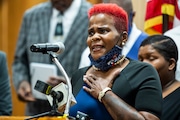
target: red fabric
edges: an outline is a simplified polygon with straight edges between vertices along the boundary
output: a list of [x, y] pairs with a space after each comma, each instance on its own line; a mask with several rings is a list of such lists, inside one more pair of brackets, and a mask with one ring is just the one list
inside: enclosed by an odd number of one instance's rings
[[[146, 23], [146, 21], [149, 21], [148, 24], [145, 24], [145, 27], [146, 28], [145, 31], [146, 32], [151, 35], [153, 34], [162, 33], [162, 18], [160, 22], [159, 20], [157, 21], [158, 20], [154, 21], [153, 19], [155, 19], [155, 18], [162, 15], [161, 13], [161, 9], [162, 1], [160, 0], [150, 0], [147, 2], [146, 13], [145, 18], [145, 23]], [[148, 29], [149, 31], [150, 29], [157, 32], [154, 33], [148, 33]], [[153, 22], [151, 21], [153, 20]]]
[[[149, 22], [147, 26], [146, 25], [146, 21], [150, 21], [153, 19], [159, 16], [160, 17], [162, 17], [162, 13], [161, 9], [164, 3], [165, 4], [170, 4], [175, 7], [174, 8], [174, 9], [171, 10], [174, 11], [174, 15], [180, 20], [180, 8], [178, 8], [178, 5], [177, 0], [148, 0], [147, 5], [145, 19], [145, 28], [146, 28], [145, 31], [148, 31], [148, 29], [151, 29], [162, 34], [163, 22], [164, 21], [154, 21], [154, 19], [152, 23], [150, 22]], [[171, 18], [169, 18], [169, 24], [168, 22], [169, 29], [171, 29], [173, 25], [173, 22], [174, 16], [171, 15]], [[171, 9], [172, 7], [171, 8], [167, 8], [167, 9]], [[151, 34], [153, 33], [149, 33], [147, 34]], [[168, 12], [167, 15], [169, 15]], [[156, 22], [158, 23], [155, 23]], [[148, 27], [149, 26], [151, 27]]]
[[163, 0], [163, 3], [172, 4], [176, 3], [174, 2], [178, 0]]
[[146, 13], [145, 20], [147, 20], [157, 16], [161, 15], [161, 9], [162, 1], [160, 0], [150, 0], [147, 2]]
[[177, 0], [176, 0], [175, 5], [175, 12], [176, 16], [180, 21], [180, 8], [178, 6]]

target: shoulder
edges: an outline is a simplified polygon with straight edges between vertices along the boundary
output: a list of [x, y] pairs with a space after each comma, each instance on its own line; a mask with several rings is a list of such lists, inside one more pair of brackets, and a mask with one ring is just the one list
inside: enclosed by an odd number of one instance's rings
[[6, 59], [6, 55], [5, 52], [1, 51], [0, 52], [0, 61], [4, 61]]
[[146, 33], [142, 31], [140, 36], [143, 38], [147, 38], [148, 37], [148, 33], [147, 35]]
[[[180, 91], [180, 81], [177, 80], [177, 82], [175, 83], [175, 86], [174, 89], [178, 88], [179, 90]], [[179, 93], [180, 93], [180, 92]]]
[[6, 56], [5, 52], [1, 51], [0, 50], [0, 55], [1, 57], [5, 57]]
[[81, 5], [84, 7], [90, 9], [88, 8], [92, 7], [92, 4], [89, 2], [85, 0], [81, 0], [82, 5], [81, 3]]
[[2, 51], [0, 51], [0, 64], [1, 70], [2, 68], [5, 69], [3, 68], [7, 65], [6, 54], [6, 53]]
[[44, 2], [36, 5], [30, 8], [25, 11], [25, 16], [33, 14], [45, 12], [47, 10], [51, 9], [52, 7], [51, 3], [48, 1], [49, 2]]
[[73, 87], [72, 86], [73, 90], [72, 90], [74, 95], [76, 96], [79, 91], [81, 88], [83, 84], [83, 76], [87, 70], [88, 68], [89, 67], [86, 67], [79, 69], [73, 74], [71, 79], [71, 83]]
[[89, 67], [85, 67], [80, 69], [79, 69], [73, 73], [71, 80], [73, 86], [74, 85], [80, 80], [80, 78], [84, 77], [83, 76], [86, 72]]
[[155, 70], [155, 68], [151, 65], [147, 63], [136, 60], [129, 59], [130, 61], [129, 65], [127, 66], [129, 69], [133, 69], [131, 68], [139, 70], [142, 69], [151, 69]]
[[159, 76], [155, 68], [151, 65], [150, 64], [135, 60], [131, 60], [130, 58], [130, 62], [127, 66], [123, 71], [124, 76], [128, 79], [133, 80], [131, 79], [136, 80], [133, 82], [136, 82], [137, 79], [142, 82], [145, 80], [149, 79], [154, 80], [158, 80], [159, 82]]
[[88, 13], [83, 11], [88, 11], [92, 6], [92, 4], [85, 0], [81, 0], [81, 4], [80, 11], [81, 13], [87, 15], [87, 14]]
[[85, 75], [85, 73], [89, 67], [84, 67], [82, 68], [81, 68], [74, 72], [73, 75], [72, 80], [73, 78], [76, 79], [83, 76], [84, 73]]

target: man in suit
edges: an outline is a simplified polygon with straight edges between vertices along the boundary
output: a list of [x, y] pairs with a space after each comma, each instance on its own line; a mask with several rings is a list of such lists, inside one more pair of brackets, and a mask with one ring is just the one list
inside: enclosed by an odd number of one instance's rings
[[[137, 28], [134, 22], [133, 21], [133, 17], [135, 16], [135, 12], [133, 10], [132, 1], [130, 0], [103, 0], [103, 2], [108, 3], [115, 3], [120, 6], [127, 12], [128, 16], [129, 23], [128, 26], [128, 40], [124, 46], [122, 50], [122, 54], [132, 59], [138, 60], [138, 50], [141, 43], [148, 35]], [[89, 49], [87, 47], [83, 52], [81, 57], [81, 61], [79, 66], [80, 68], [90, 65], [90, 61], [88, 57], [89, 53]]]
[[12, 113], [12, 98], [10, 84], [9, 78], [8, 69], [6, 58], [6, 54], [4, 52], [0, 51], [0, 90], [1, 88], [0, 93], [0, 115], [11, 115]]
[[[85, 0], [50, 0], [50, 1], [42, 3], [33, 7], [26, 11], [24, 15], [20, 32], [17, 44], [13, 66], [13, 79], [16, 90], [19, 98], [22, 100], [27, 102], [27, 110], [26, 115], [33, 115], [45, 112], [51, 110], [51, 106], [49, 104], [47, 100], [43, 100], [34, 98], [32, 94], [31, 81], [31, 77], [29, 69], [30, 69], [30, 63], [34, 62], [39, 63], [44, 63], [51, 64], [52, 62], [50, 59], [49, 55], [40, 53], [32, 53], [30, 50], [30, 46], [36, 43], [59, 42], [63, 42], [65, 46], [65, 51], [58, 56], [58, 59], [64, 68], [70, 78], [72, 74], [77, 68], [79, 64], [81, 53], [86, 47], [86, 40], [88, 33], [87, 31], [88, 27], [88, 19], [87, 12], [91, 5], [90, 3]], [[47, 81], [50, 85], [54, 86], [58, 84], [61, 80], [65, 79], [58, 72], [60, 77], [56, 76], [51, 77]], [[59, 19], [57, 16], [61, 16], [61, 22], [59, 25], [60, 29], [62, 29], [62, 32], [60, 32], [60, 37], [56, 37], [59, 39], [54, 39], [56, 34], [55, 29]]]

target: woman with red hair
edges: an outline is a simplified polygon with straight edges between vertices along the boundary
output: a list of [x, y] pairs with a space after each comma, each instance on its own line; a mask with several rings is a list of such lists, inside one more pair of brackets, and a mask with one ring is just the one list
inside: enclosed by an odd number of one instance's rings
[[122, 48], [125, 43], [126, 43], [128, 34], [127, 35], [127, 30], [128, 22], [127, 13], [120, 7], [115, 4], [105, 3], [95, 5], [88, 11], [89, 18], [89, 22], [87, 44], [90, 50], [89, 58], [92, 64], [88, 67], [82, 68], [75, 72], [72, 78], [73, 94], [76, 96], [77, 104], [76, 104], [70, 108], [70, 116], [76, 116], [78, 111], [85, 113], [90, 119], [101, 120], [159, 120], [161, 113], [162, 102], [161, 87], [160, 81], [157, 73], [155, 69], [149, 64], [127, 58], [121, 54]]

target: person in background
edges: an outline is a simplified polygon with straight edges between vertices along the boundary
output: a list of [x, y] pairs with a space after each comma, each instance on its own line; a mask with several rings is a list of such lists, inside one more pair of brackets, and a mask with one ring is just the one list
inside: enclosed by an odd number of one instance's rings
[[89, 10], [88, 14], [89, 18], [89, 22], [87, 43], [90, 50], [89, 58], [91, 62], [91, 66], [80, 69], [74, 73], [71, 80], [73, 89], [73, 93], [76, 97], [77, 104], [76, 104], [70, 108], [70, 116], [75, 116], [78, 110], [79, 111], [89, 115], [90, 119], [101, 120], [160, 120], [161, 114], [162, 101], [161, 86], [158, 74], [156, 70], [151, 65], [135, 60], [130, 59], [122, 55], [122, 48], [125, 44], [128, 38], [128, 17], [126, 12], [122, 8], [115, 4], [111, 3], [102, 3], [100, 4], [96, 4]]
[[[177, 26], [165, 32], [164, 35], [168, 36], [172, 38], [176, 44], [178, 49], [180, 51], [180, 25], [178, 26]], [[177, 61], [176, 75], [176, 79], [180, 81], [180, 60]], [[180, 58], [180, 52], [179, 53], [178, 51], [178, 55]]]
[[6, 58], [6, 54], [2, 51], [0, 51], [0, 72], [1, 70], [0, 75], [0, 90], [1, 88], [0, 95], [0, 113], [1, 117], [3, 115], [11, 115], [12, 113], [12, 98], [10, 84], [9, 76], [8, 72], [8, 68]]
[[[133, 11], [132, 0], [103, 0], [104, 3], [115, 3], [119, 6], [121, 7], [127, 12], [128, 16], [128, 40], [125, 45], [124, 45], [122, 50], [122, 54], [132, 59], [138, 60], [138, 53], [139, 47], [141, 43], [148, 35], [137, 28], [135, 23], [133, 21], [134, 15], [135, 17], [135, 12]], [[80, 68], [87, 66], [91, 65], [90, 64], [90, 61], [88, 57], [89, 53], [90, 52], [88, 48], [86, 48], [83, 52], [81, 57], [81, 61], [79, 67]]]
[[154, 68], [158, 71], [161, 82], [162, 88], [163, 104], [162, 115], [161, 120], [180, 120], [180, 94], [180, 83], [175, 77], [175, 72], [177, 68], [178, 54], [178, 50], [176, 45], [174, 41], [170, 37], [162, 35], [152, 35], [154, 36], [150, 36], [143, 41], [140, 47], [138, 55], [139, 56], [139, 60], [143, 62], [146, 62], [154, 66]]
[[[30, 46], [37, 43], [60, 42], [64, 43], [65, 47], [66, 47], [65, 51], [58, 56], [58, 59], [64, 68], [70, 78], [72, 76], [72, 72], [79, 68], [80, 57], [82, 52], [87, 46], [84, 40], [86, 40], [88, 33], [87, 31], [88, 27], [88, 19], [87, 12], [91, 5], [90, 3], [85, 0], [52, 0], [39, 4], [31, 8], [25, 12], [22, 22], [22, 24], [17, 43], [15, 55], [13, 65], [13, 82], [15, 86], [18, 96], [21, 100], [27, 102], [27, 106], [26, 115], [33, 115], [42, 113], [48, 111], [52, 109], [48, 101], [49, 100], [36, 99], [32, 94], [30, 68], [30, 64], [33, 62], [40, 63], [53, 64], [48, 54], [36, 53], [32, 53], [30, 50]], [[61, 74], [59, 70], [59, 76], [53, 76], [47, 79], [47, 83], [53, 86], [57, 85], [60, 81], [64, 79], [64, 78]]]

